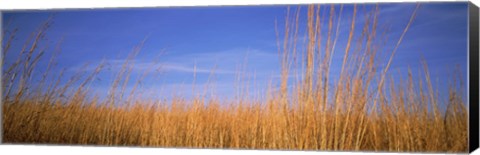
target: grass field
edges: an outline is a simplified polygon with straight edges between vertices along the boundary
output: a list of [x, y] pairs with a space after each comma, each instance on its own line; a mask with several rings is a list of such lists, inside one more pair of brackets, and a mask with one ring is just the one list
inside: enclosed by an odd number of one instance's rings
[[[468, 117], [467, 106], [463, 98], [463, 81], [459, 80], [462, 74], [452, 74], [449, 96], [439, 96], [433, 86], [426, 62], [422, 62], [424, 68], [413, 68], [422, 76], [414, 77], [411, 72], [401, 80], [394, 80], [389, 69], [398, 48], [411, 23], [415, 22], [415, 11], [405, 26], [405, 30], [399, 39], [395, 41], [397, 47], [387, 53], [387, 59], [379, 59], [379, 49], [385, 33], [379, 27], [377, 21], [378, 7], [365, 17], [356, 16], [359, 7], [355, 7], [350, 24], [347, 43], [344, 51], [335, 50], [338, 35], [339, 24], [334, 21], [342, 16], [322, 16], [317, 5], [309, 5], [308, 10], [305, 41], [300, 41], [298, 12], [289, 10], [284, 30], [277, 30], [281, 75], [279, 88], [271, 87], [265, 92], [260, 93], [266, 99], [244, 98], [228, 101], [201, 95], [189, 100], [178, 95], [171, 100], [151, 100], [134, 98], [134, 93], [124, 91], [131, 69], [129, 62], [141, 49], [140, 44], [126, 60], [111, 87], [113, 93], [105, 98], [90, 98], [92, 92], [88, 86], [104, 66], [100, 64], [93, 72], [71, 77], [67, 83], [60, 82], [63, 73], [45, 71], [45, 75], [53, 75], [59, 79], [42, 78], [39, 83], [29, 83], [38, 62], [46, 59], [53, 63], [55, 59], [55, 54], [51, 59], [43, 57], [43, 49], [38, 46], [45, 34], [51, 21], [47, 21], [38, 31], [33, 32], [31, 40], [26, 40], [24, 51], [10, 51], [9, 46], [16, 34], [4, 35], [3, 55], [14, 53], [21, 54], [16, 62], [8, 66], [3, 65], [2, 80], [2, 122], [3, 132], [2, 139], [5, 143], [65, 144], [205, 148], [268, 149], [309, 150], [346, 150], [412, 152], [466, 152], [468, 145], [467, 123]], [[331, 80], [330, 69], [333, 52], [342, 52], [343, 60], [339, 78]], [[368, 21], [363, 25], [355, 24], [356, 18], [364, 18]], [[357, 26], [362, 28], [361, 36], [354, 37], [354, 31]], [[321, 31], [320, 23], [326, 23], [328, 31]], [[293, 87], [288, 86], [289, 79], [295, 81]], [[127, 99], [119, 105], [118, 97]], [[331, 7], [330, 12], [343, 7]], [[291, 77], [291, 73], [304, 75]], [[447, 106], [446, 110], [440, 110], [442, 105]], [[298, 66], [305, 68], [300, 70]]]

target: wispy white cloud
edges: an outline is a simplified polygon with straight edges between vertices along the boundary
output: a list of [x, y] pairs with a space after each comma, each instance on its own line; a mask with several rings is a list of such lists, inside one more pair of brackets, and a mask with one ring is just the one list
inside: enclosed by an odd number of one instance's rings
[[180, 64], [168, 63], [162, 63], [160, 67], [161, 67], [160, 69], [168, 72], [171, 71], [178, 72], [197, 73], [205, 73], [224, 74], [235, 74], [235, 72], [234, 71], [224, 70], [219, 70], [214, 68], [210, 69], [205, 68], [201, 68], [193, 66], [188, 66]]
[[[137, 72], [151, 70], [151, 71], [174, 72], [178, 72], [193, 73], [195, 72], [200, 74], [205, 73], [226, 74], [234, 74], [235, 72], [227, 70], [218, 69], [212, 68], [211, 69], [207, 68], [198, 67], [185, 65], [186, 64], [172, 63], [167, 62], [163, 63], [159, 63], [145, 60], [136, 59], [129, 62], [128, 67], [132, 69], [132, 71]], [[111, 60], [106, 60], [104, 70], [115, 72], [121, 70], [126, 61], [126, 60], [113, 59]], [[70, 68], [69, 70], [74, 72], [79, 71], [92, 71], [96, 69], [100, 64], [100, 63], [90, 64], [78, 65]]]
[[[184, 54], [171, 53], [166, 55], [161, 61], [155, 61], [148, 59], [138, 59], [128, 60], [128, 67], [132, 69], [133, 72], [141, 72], [149, 70], [151, 71], [172, 72], [188, 73], [209, 74], [211, 73], [216, 74], [235, 74], [237, 72], [235, 67], [244, 63], [256, 65], [268, 61], [276, 61], [278, 56], [277, 52], [268, 52], [256, 49], [230, 49], [232, 50], [227, 50], [215, 52], [199, 52]], [[68, 70], [73, 72], [82, 71], [92, 71], [103, 62], [105, 64], [104, 71], [113, 72], [120, 71], [127, 60], [125, 59], [108, 59], [99, 62], [87, 64], [79, 64], [69, 68]], [[263, 70], [261, 68], [257, 70]]]

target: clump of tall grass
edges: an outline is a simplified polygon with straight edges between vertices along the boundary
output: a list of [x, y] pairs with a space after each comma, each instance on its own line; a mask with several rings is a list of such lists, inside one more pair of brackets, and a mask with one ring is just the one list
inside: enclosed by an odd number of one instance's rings
[[[463, 85], [456, 77], [452, 77], [452, 84], [449, 90], [448, 100], [444, 103], [433, 88], [428, 68], [425, 61], [419, 78], [415, 78], [409, 69], [407, 78], [397, 82], [388, 72], [396, 51], [414, 19], [418, 4], [393, 50], [388, 53], [385, 65], [378, 61], [384, 33], [378, 28], [378, 18], [379, 6], [363, 17], [357, 16], [358, 6], [354, 5], [347, 36], [347, 43], [342, 51], [336, 46], [340, 34], [339, 29], [344, 5], [324, 7], [317, 5], [308, 5], [306, 32], [306, 38], [303, 43], [299, 40], [300, 14], [299, 8], [293, 13], [288, 11], [284, 30], [282, 34], [276, 28], [281, 62], [280, 88], [270, 87], [268, 92], [263, 92], [267, 99], [247, 99], [241, 96], [233, 101], [221, 100], [215, 97], [206, 98], [203, 94], [191, 99], [176, 96], [171, 101], [135, 99], [134, 93], [141, 78], [136, 81], [135, 87], [129, 94], [124, 87], [129, 83], [133, 64], [131, 62], [141, 49], [142, 42], [127, 59], [116, 76], [106, 99], [88, 98], [91, 91], [88, 86], [103, 69], [105, 64], [101, 63], [92, 73], [81, 72], [73, 76], [66, 82], [62, 82], [63, 72], [58, 73], [50, 72], [51, 65], [44, 71], [40, 82], [31, 82], [37, 63], [41, 60], [45, 50], [38, 47], [50, 24], [50, 20], [41, 26], [24, 45], [17, 60], [7, 66], [3, 63], [2, 80], [3, 104], [2, 109], [3, 143], [32, 143], [96, 145], [175, 147], [263, 149], [322, 150], [437, 152], [466, 152], [468, 139], [467, 130], [467, 112], [461, 89]], [[332, 57], [337, 52], [343, 52], [339, 79], [332, 79], [331, 75]], [[15, 39], [15, 30], [4, 34], [3, 56], [10, 54], [10, 46]], [[359, 26], [357, 22], [358, 18], [364, 18], [365, 23]], [[446, 111], [439, 111], [440, 104], [446, 104]], [[54, 65], [56, 54], [50, 60], [50, 64]], [[52, 73], [56, 79], [47, 79]], [[362, 28], [360, 33], [355, 32], [358, 27]], [[246, 91], [239, 94], [248, 94], [247, 89], [239, 89]], [[336, 9], [340, 9], [339, 14], [335, 14]]]

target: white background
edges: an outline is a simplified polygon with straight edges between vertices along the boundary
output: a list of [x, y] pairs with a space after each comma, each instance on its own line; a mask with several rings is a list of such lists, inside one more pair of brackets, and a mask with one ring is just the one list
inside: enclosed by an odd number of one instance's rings
[[[17, 10], [34, 9], [38, 10], [51, 9], [82, 8], [120, 8], [145, 7], [178, 6], [201, 6], [224, 5], [247, 5], [270, 4], [298, 4], [321, 3], [332, 3], [387, 2], [415, 2], [420, 0], [363, 0], [359, 1], [345, 0], [337, 0], [333, 1], [325, 0], [242, 0], [174, 0], [167, 1], [139, 0], [80, 0], [76, 1], [70, 0], [66, 0], [62, 1], [58, 0], [0, 0], [0, 11], [11, 10]], [[226, 154], [232, 155], [239, 154], [273, 154], [277, 155], [320, 154], [370, 154], [370, 152], [327, 152], [305, 151], [279, 151], [257, 150], [233, 150], [211, 149], [185, 149], [163, 148], [118, 147], [105, 147], [83, 146], [67, 146], [45, 145], [0, 145], [0, 154], [47, 154], [51, 155], [60, 154], [111, 154], [209, 154], [213, 155], [217, 154], [221, 155]], [[478, 0], [472, 0], [476, 5], [479, 6]], [[403, 154], [401, 153], [377, 153], [380, 154]], [[480, 154], [479, 149], [473, 154]], [[451, 0], [434, 0], [437, 1], [453, 1]]]

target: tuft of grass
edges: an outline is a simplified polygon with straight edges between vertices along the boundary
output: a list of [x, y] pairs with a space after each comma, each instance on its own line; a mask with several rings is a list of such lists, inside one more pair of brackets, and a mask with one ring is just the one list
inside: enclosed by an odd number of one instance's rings
[[[104, 68], [105, 64], [101, 62], [92, 73], [79, 72], [63, 84], [63, 71], [58, 73], [50, 72], [58, 52], [51, 57], [48, 69], [42, 74], [42, 78], [39, 83], [32, 82], [33, 73], [46, 50], [38, 47], [52, 21], [46, 21], [25, 43], [17, 60], [7, 66], [3, 65], [2, 83], [3, 101], [2, 110], [3, 142], [9, 143], [136, 146], [170, 147], [266, 149], [315, 150], [421, 152], [466, 152], [468, 139], [467, 130], [468, 113], [463, 97], [463, 83], [460, 77], [453, 76], [448, 98], [444, 103], [433, 88], [426, 62], [424, 62], [418, 78], [414, 78], [410, 69], [407, 78], [396, 82], [389, 72], [389, 67], [403, 38], [414, 19], [417, 6], [390, 56], [385, 67], [380, 63], [378, 54], [385, 36], [378, 26], [378, 5], [363, 17], [356, 16], [359, 9], [355, 4], [349, 27], [347, 43], [344, 51], [338, 51], [336, 44], [340, 34], [339, 30], [344, 5], [325, 7], [318, 5], [308, 5], [305, 43], [300, 43], [300, 7], [293, 11], [289, 7], [283, 34], [276, 28], [278, 42], [280, 63], [280, 88], [270, 87], [267, 92], [262, 92], [257, 96], [266, 96], [266, 99], [248, 98], [248, 88], [244, 88], [250, 81], [239, 73], [238, 78], [239, 95], [232, 101], [221, 100], [215, 97], [207, 98], [206, 93], [189, 100], [177, 95], [171, 101], [159, 100], [143, 100], [135, 97], [140, 77], [135, 84], [135, 88], [128, 93], [125, 87], [130, 83], [133, 66], [131, 62], [140, 51], [144, 41], [132, 51], [114, 78], [107, 99], [102, 100], [97, 97], [90, 98], [92, 91], [88, 88], [95, 78]], [[331, 79], [332, 58], [335, 52], [343, 52], [339, 79]], [[10, 47], [15, 37], [16, 30], [8, 34], [4, 32], [6, 43], [2, 48], [3, 54], [14, 54]], [[355, 21], [359, 18], [364, 18], [366, 22], [361, 26]], [[446, 104], [446, 111], [439, 111], [439, 105]], [[340, 10], [338, 16], [334, 15], [336, 8]], [[361, 27], [361, 32], [356, 34], [357, 27]], [[292, 83], [290, 77], [291, 73], [295, 75]], [[197, 88], [192, 87], [192, 93]]]

